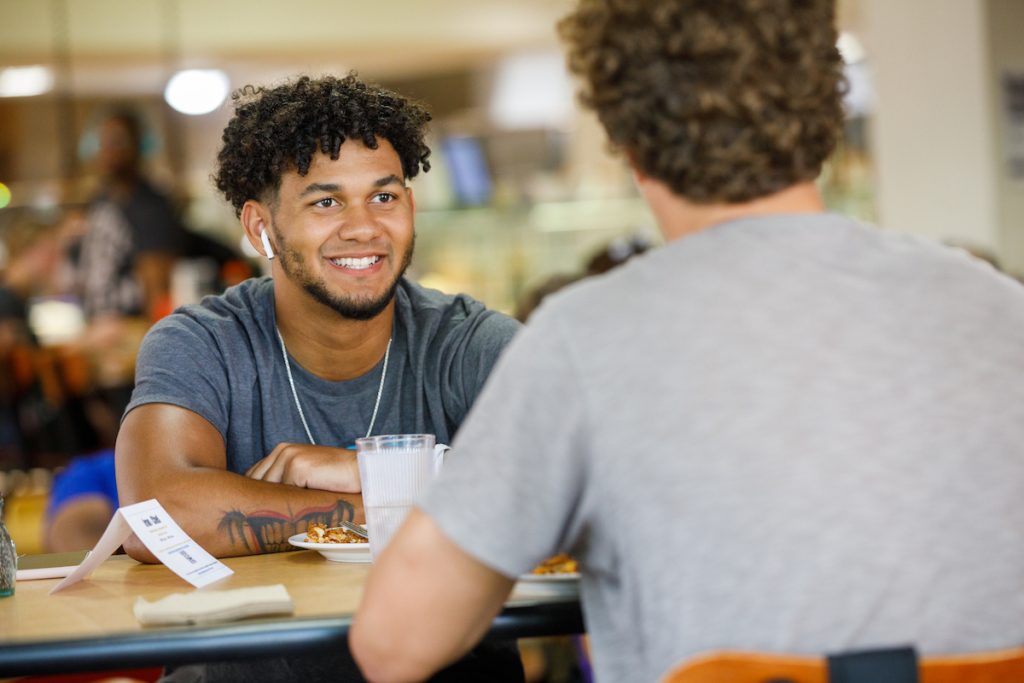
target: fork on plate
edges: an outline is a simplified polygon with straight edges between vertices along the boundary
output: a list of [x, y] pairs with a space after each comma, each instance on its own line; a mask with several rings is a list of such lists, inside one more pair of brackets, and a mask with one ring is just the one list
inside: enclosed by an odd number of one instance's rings
[[340, 520], [340, 527], [352, 532], [364, 538], [368, 539], [368, 535], [366, 527], [346, 520]]

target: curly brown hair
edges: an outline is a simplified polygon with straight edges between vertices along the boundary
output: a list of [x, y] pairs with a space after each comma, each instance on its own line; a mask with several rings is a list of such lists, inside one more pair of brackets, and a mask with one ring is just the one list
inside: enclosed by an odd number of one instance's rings
[[580, 100], [596, 112], [614, 146], [624, 150], [638, 170], [667, 184], [675, 193], [699, 203], [747, 201], [777, 192], [798, 182], [815, 178], [840, 137], [843, 119], [842, 98], [845, 86], [834, 26], [834, 0], [581, 0], [575, 12], [559, 22], [559, 32], [569, 47], [568, 67], [583, 80]]
[[233, 94], [235, 114], [224, 130], [214, 182], [239, 214], [245, 202], [251, 199], [265, 200], [276, 196], [282, 172], [293, 168], [301, 175], [307, 174], [314, 154], [319, 151], [337, 160], [341, 146], [347, 138], [357, 140], [376, 150], [378, 137], [388, 140], [399, 155], [406, 180], [415, 177], [421, 169], [428, 172], [430, 151], [424, 141], [426, 126], [432, 117], [421, 104], [358, 78], [354, 72], [343, 78], [325, 76], [314, 79], [307, 76], [273, 88], [246, 86]]

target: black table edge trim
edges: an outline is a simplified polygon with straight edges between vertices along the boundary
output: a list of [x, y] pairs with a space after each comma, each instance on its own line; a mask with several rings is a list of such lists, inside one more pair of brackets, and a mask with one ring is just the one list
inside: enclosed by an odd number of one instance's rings
[[[352, 617], [325, 617], [281, 620], [265, 619], [208, 626], [141, 631], [98, 638], [89, 638], [22, 644], [0, 643], [0, 677], [156, 667], [189, 663], [301, 655], [344, 645]], [[583, 618], [578, 601], [508, 606], [497, 616], [485, 639], [509, 639], [580, 633], [584, 631]]]

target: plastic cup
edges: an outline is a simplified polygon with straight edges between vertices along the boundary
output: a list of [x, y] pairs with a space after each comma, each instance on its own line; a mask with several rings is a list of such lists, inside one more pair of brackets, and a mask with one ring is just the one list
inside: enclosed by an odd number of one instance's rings
[[395, 533], [414, 504], [429, 487], [441, 467], [444, 447], [435, 447], [435, 436], [431, 434], [410, 434], [406, 435], [385, 435], [356, 439], [357, 459], [361, 481], [362, 496], [372, 558], [376, 559]]

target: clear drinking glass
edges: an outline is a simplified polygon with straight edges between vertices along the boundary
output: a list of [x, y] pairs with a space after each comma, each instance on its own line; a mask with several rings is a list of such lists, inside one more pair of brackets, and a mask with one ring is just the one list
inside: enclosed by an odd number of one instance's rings
[[385, 435], [356, 439], [356, 448], [371, 555], [375, 560], [399, 527], [415, 502], [429, 487], [439, 469], [444, 447], [435, 447], [435, 436], [430, 434], [408, 434], [404, 435]]

